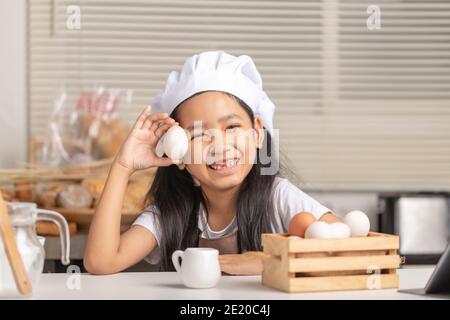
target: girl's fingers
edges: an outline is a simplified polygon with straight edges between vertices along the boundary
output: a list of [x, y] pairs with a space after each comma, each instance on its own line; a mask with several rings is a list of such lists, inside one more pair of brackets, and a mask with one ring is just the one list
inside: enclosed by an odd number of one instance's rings
[[172, 118], [168, 117], [167, 118], [163, 120], [159, 120], [153, 121], [152, 120], [149, 116], [144, 122], [143, 126], [141, 127], [144, 129], [148, 129], [153, 131], [156, 130], [157, 127], [161, 125], [161, 123], [167, 123], [175, 121]]
[[141, 126], [141, 129], [146, 129], [150, 128], [150, 127], [152, 123], [152, 121], [148, 118], [150, 117], [147, 117]]
[[147, 116], [147, 117], [142, 124], [141, 129], [148, 128], [146, 129], [150, 128], [154, 121], [155, 122], [160, 121], [168, 118], [170, 119], [168, 114], [166, 113], [154, 113], [156, 114], [151, 114]]
[[165, 123], [160, 126], [154, 131], [155, 135], [159, 138], [161, 138], [164, 133], [170, 128], [177, 123]]
[[163, 125], [168, 124], [172, 124], [176, 121], [175, 120], [169, 117], [165, 119], [160, 121], [154, 121], [148, 129], [156, 134], [156, 130]]
[[147, 117], [147, 118], [144, 122], [142, 126], [142, 129], [150, 129], [150, 128], [155, 122], [150, 119], [150, 117]]
[[151, 113], [151, 106], [149, 105], [144, 109], [138, 117], [135, 123], [134, 128], [141, 128], [147, 118]]

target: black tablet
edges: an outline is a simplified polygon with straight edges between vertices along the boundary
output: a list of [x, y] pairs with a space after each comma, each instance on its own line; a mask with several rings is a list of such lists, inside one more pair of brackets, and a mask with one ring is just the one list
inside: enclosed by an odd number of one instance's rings
[[441, 293], [450, 293], [450, 244], [448, 244], [446, 249], [439, 260], [439, 261], [431, 276], [424, 289], [424, 292], [428, 294]]
[[423, 295], [443, 295], [446, 297], [450, 297], [450, 242], [442, 255], [439, 260], [437, 265], [434, 270], [425, 287], [426, 288], [399, 290], [399, 292]]

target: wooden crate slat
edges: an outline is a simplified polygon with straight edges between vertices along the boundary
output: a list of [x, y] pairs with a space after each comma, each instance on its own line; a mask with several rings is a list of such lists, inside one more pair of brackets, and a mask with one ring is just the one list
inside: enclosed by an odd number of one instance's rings
[[[319, 277], [315, 277], [293, 278], [289, 280], [290, 282], [288, 292], [308, 292], [325, 291], [348, 290], [359, 290], [376, 289], [397, 288], [399, 283], [399, 279], [397, 274], [382, 274], [376, 275], [376, 279], [374, 275], [341, 276]], [[379, 284], [379, 287], [371, 287], [375, 284]]]
[[399, 237], [397, 236], [382, 237], [376, 236], [370, 236], [368, 237], [358, 237], [339, 239], [311, 239], [292, 241], [289, 242], [289, 252], [300, 253], [312, 252], [355, 251], [366, 250], [399, 249]]
[[298, 258], [317, 258], [321, 257], [344, 256], [359, 256], [380, 255], [397, 254], [395, 249], [391, 250], [371, 250], [345, 251], [323, 252], [316, 252], [298, 253], [294, 253], [295, 257]]
[[286, 237], [282, 235], [276, 234], [263, 234], [262, 237], [262, 241], [263, 251], [268, 254], [277, 255], [275, 256], [280, 256], [284, 254], [287, 254], [289, 246], [289, 239]]
[[310, 272], [333, 271], [338, 270], [342, 271], [349, 270], [367, 270], [371, 267], [376, 266], [380, 269], [387, 269], [398, 268], [400, 265], [400, 257], [397, 255], [380, 255], [376, 256], [360, 256], [338, 257], [308, 258], [303, 258], [289, 259], [288, 264], [288, 272]]

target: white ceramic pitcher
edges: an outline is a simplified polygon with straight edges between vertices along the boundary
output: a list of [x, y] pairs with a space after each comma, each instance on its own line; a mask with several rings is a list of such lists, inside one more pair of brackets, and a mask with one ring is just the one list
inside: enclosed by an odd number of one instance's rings
[[[172, 261], [176, 270], [180, 276], [185, 286], [192, 288], [210, 288], [217, 285], [221, 277], [221, 272], [219, 262], [219, 252], [217, 249], [209, 248], [187, 248], [185, 251], [177, 250], [172, 254]], [[182, 261], [180, 266], [180, 257]]]

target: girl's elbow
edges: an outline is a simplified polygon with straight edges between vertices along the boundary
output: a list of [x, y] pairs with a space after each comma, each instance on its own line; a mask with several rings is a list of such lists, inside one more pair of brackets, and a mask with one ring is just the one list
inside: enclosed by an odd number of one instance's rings
[[86, 271], [91, 274], [96, 275], [105, 275], [114, 273], [110, 265], [104, 263], [95, 258], [90, 258], [92, 257], [85, 256], [83, 260], [83, 264]]
[[90, 259], [85, 256], [83, 260], [83, 264], [86, 271], [91, 274], [98, 274], [99, 269], [95, 262], [91, 259]]

